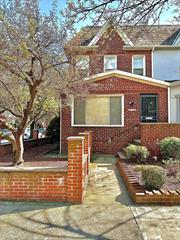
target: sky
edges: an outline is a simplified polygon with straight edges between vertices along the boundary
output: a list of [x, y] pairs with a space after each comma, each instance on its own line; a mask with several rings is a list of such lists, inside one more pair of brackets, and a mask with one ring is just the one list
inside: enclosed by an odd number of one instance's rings
[[[171, 24], [172, 18], [173, 18], [172, 15], [173, 8], [170, 8], [170, 9], [162, 14], [160, 20], [159, 24]], [[49, 10], [51, 6], [52, 0], [40, 0], [40, 7], [43, 13], [47, 13]], [[58, 2], [58, 6], [59, 10], [63, 10], [66, 6], [66, 2], [68, 1], [65, 0], [57, 0]], [[76, 27], [79, 28], [83, 26], [83, 23], [79, 23], [79, 26]], [[86, 25], [90, 25], [88, 21], [86, 24]]]

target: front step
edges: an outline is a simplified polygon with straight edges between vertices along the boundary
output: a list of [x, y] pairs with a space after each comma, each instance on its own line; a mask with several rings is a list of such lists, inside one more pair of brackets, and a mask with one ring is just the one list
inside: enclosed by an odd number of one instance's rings
[[136, 145], [141, 145], [141, 140], [139, 139], [133, 139], [133, 144]]
[[122, 160], [128, 160], [127, 156], [121, 151], [120, 151], [118, 152], [117, 153], [118, 157]]

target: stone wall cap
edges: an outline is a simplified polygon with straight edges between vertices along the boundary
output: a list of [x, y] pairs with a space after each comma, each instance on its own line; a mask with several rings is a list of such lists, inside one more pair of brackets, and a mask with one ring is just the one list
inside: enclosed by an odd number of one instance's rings
[[19, 167], [15, 166], [17, 167], [0, 167], [0, 172], [67, 172], [67, 167], [51, 166], [44, 167], [46, 166], [38, 167]]
[[87, 132], [80, 132], [79, 135], [89, 135], [91, 133]]
[[84, 140], [86, 138], [82, 136], [70, 136], [72, 137], [68, 137], [67, 140]]

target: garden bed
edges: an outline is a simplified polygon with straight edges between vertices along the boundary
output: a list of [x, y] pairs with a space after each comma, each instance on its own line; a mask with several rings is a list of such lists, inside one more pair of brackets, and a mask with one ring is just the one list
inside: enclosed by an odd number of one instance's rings
[[176, 182], [174, 178], [169, 177], [165, 183], [160, 190], [152, 190], [152, 191], [145, 189], [146, 188], [142, 185], [141, 178], [141, 174], [139, 170], [138, 172], [136, 167], [140, 165], [123, 162], [120, 160], [117, 161], [117, 166], [121, 175], [123, 178], [134, 201], [137, 203], [149, 203], [170, 204], [180, 204], [180, 183]]

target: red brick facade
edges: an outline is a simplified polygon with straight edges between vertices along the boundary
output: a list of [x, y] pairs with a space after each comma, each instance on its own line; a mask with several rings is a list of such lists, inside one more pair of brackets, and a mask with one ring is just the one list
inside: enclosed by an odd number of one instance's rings
[[[80, 131], [89, 130], [93, 131], [93, 152], [114, 153], [124, 146], [134, 138], [139, 138], [139, 126], [132, 127], [140, 123], [140, 98], [141, 94], [158, 94], [158, 122], [168, 122], [168, 93], [167, 88], [159, 87], [149, 84], [120, 78], [113, 76], [115, 77], [104, 77], [104, 79], [97, 81], [95, 89], [94, 91], [89, 90], [89, 94], [124, 94], [124, 127], [71, 127], [71, 108], [62, 109], [62, 146], [64, 150], [67, 149], [67, 143], [66, 139], [68, 136], [75, 135]], [[117, 55], [117, 70], [119, 70], [132, 73], [132, 59], [133, 55], [145, 55], [145, 64], [146, 76], [150, 77], [152, 76], [151, 55], [151, 50], [124, 51], [123, 48], [126, 44], [120, 36], [120, 34], [111, 26], [99, 39], [96, 43], [96, 50], [78, 51], [71, 53], [72, 62], [75, 63], [75, 59], [77, 55], [88, 55], [90, 60], [89, 65], [89, 74], [90, 76], [95, 74], [104, 72], [104, 55]], [[134, 102], [134, 106], [130, 106], [130, 102]], [[132, 107], [134, 111], [131, 111]]]
[[[124, 94], [124, 127], [71, 127], [71, 111], [69, 108], [63, 109], [62, 114], [62, 140], [63, 148], [66, 149], [67, 147], [67, 143], [66, 139], [68, 136], [77, 135], [80, 131], [91, 130], [93, 133], [93, 151], [96, 152], [110, 153], [114, 153], [134, 138], [139, 138], [139, 133], [138, 129], [133, 129], [129, 130], [133, 126], [140, 123], [140, 94], [158, 94], [158, 110], [159, 108], [158, 117], [158, 122], [168, 122], [168, 92], [166, 88], [158, 87], [143, 83], [135, 82], [131, 80], [122, 79], [122, 78], [113, 77], [97, 81], [96, 90], [93, 91], [92, 94]], [[131, 100], [135, 103], [132, 108], [130, 105]], [[136, 111], [129, 111], [133, 108]], [[125, 134], [121, 132], [127, 131]]]
[[71, 56], [72, 58], [72, 62], [75, 66], [75, 62], [76, 55], [83, 55], [88, 55], [90, 60], [89, 67], [89, 75], [92, 75], [98, 73], [104, 72], [104, 55], [117, 55], [117, 69], [123, 71], [132, 73], [132, 56], [135, 55], [141, 55], [145, 56], [145, 62], [146, 76], [151, 77], [152, 75], [151, 49], [149, 50], [127, 51], [123, 50], [123, 46], [126, 45], [117, 32], [112, 29], [108, 29], [106, 33], [100, 38], [96, 44], [99, 47], [94, 51], [78, 52], [77, 51], [75, 56], [73, 52]]
[[180, 124], [171, 124], [161, 123], [158, 123], [154, 124], [141, 124], [140, 129], [140, 135], [141, 143], [142, 145], [147, 147], [151, 152], [152, 155], [157, 156], [159, 155], [159, 144], [158, 146], [159, 141], [167, 137], [179, 137], [180, 139]]

